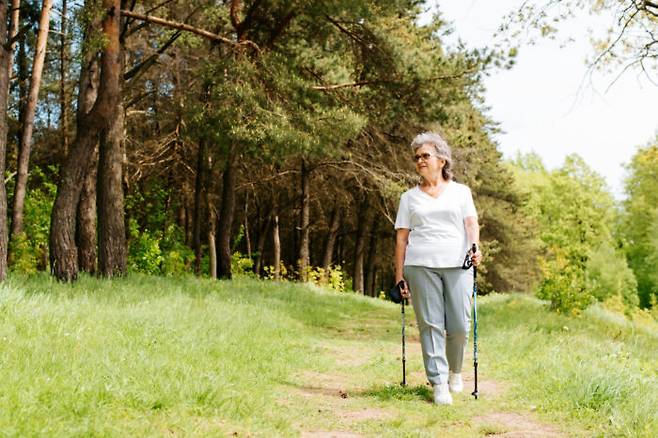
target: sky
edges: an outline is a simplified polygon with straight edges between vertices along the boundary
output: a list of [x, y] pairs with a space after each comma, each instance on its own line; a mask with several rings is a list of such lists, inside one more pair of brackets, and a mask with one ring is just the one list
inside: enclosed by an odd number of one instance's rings
[[[616, 74], [597, 73], [592, 77], [587, 75], [586, 58], [593, 53], [589, 30], [605, 27], [604, 19], [585, 16], [578, 21], [574, 20], [558, 26], [558, 33], [573, 36], [575, 42], [566, 45], [547, 39], [538, 40], [534, 45], [520, 45], [515, 67], [509, 70], [497, 69], [484, 79], [486, 104], [489, 108], [487, 114], [499, 124], [503, 132], [494, 138], [505, 158], [514, 158], [518, 152], [535, 152], [541, 156], [545, 165], [550, 169], [561, 166], [566, 156], [572, 153], [580, 155], [590, 167], [604, 177], [613, 195], [618, 199], [623, 198], [624, 163], [628, 163], [637, 149], [656, 137], [658, 130], [658, 86], [650, 82], [641, 72], [628, 71], [615, 82]], [[454, 45], [458, 36], [469, 48], [484, 47], [490, 44], [499, 25], [505, 16], [523, 1], [517, 0], [431, 0], [427, 2], [433, 9], [438, 6], [444, 19], [450, 21], [455, 32], [447, 42]]]

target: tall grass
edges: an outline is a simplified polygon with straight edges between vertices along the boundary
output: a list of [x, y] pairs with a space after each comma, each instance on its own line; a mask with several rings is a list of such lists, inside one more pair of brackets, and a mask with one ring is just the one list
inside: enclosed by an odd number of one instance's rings
[[[589, 435], [649, 436], [658, 426], [656, 414], [658, 373], [655, 363], [658, 337], [634, 331], [633, 326], [587, 314], [574, 319], [548, 313], [538, 301], [518, 295], [487, 297], [480, 302], [481, 377], [506, 382], [511, 388], [500, 399], [457, 397], [454, 408], [440, 409], [428, 403], [430, 392], [419, 377], [408, 389], [399, 389], [399, 306], [350, 294], [323, 291], [309, 286], [242, 279], [231, 281], [137, 276], [109, 281], [85, 277], [73, 285], [56, 283], [46, 276], [13, 277], [0, 288], [0, 435], [9, 436], [222, 436], [226, 435], [295, 436], [303, 428], [352, 430], [370, 436], [432, 436], [449, 431], [449, 435], [470, 436], [483, 433], [471, 419], [478, 415], [500, 409], [539, 412], [546, 421], [554, 421], [571, 430]], [[383, 417], [350, 424], [327, 413], [326, 401], [294, 395], [309, 383], [297, 381], [306, 370], [341, 376], [353, 409], [378, 408], [387, 412]], [[418, 376], [422, 368], [421, 357], [408, 354], [408, 368]]]
[[658, 336], [643, 331], [639, 332], [629, 323], [611, 316], [605, 317], [601, 311], [589, 312], [578, 318], [560, 316], [546, 312], [544, 305], [533, 299], [520, 296], [500, 296], [489, 300], [481, 312], [484, 323], [481, 329], [484, 353], [491, 362], [488, 370], [499, 378], [513, 382], [513, 396], [521, 405], [532, 406], [547, 416], [558, 421], [576, 422], [594, 435], [607, 436], [652, 436], [658, 428]]
[[9, 282], [0, 288], [0, 358], [0, 432], [9, 435], [158, 435], [167, 431], [204, 436], [211, 430], [256, 430], [282, 434], [291, 433], [290, 426], [278, 416], [270, 391], [275, 383], [288, 379], [291, 372], [310, 366], [314, 358], [305, 352], [304, 338], [354, 307], [336, 301], [334, 306], [320, 307], [329, 298], [290, 284], [266, 284], [255, 281], [216, 282], [193, 279], [177, 279], [133, 276], [129, 279], [103, 281], [85, 277], [74, 286], [52, 282], [47, 276]]

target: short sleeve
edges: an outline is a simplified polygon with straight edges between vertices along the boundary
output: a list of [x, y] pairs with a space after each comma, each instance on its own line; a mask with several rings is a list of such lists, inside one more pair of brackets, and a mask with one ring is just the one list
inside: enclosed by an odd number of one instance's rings
[[405, 192], [400, 199], [399, 206], [395, 223], [395, 229], [411, 229], [410, 213], [409, 208], [408, 200]]
[[473, 217], [477, 218], [478, 216], [474, 203], [471, 190], [466, 186], [462, 202], [462, 216], [465, 218], [469, 217]]

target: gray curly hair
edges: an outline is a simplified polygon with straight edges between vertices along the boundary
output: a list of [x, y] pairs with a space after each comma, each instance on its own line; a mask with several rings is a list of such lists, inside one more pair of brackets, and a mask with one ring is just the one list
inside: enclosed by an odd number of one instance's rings
[[419, 148], [426, 144], [434, 146], [438, 157], [445, 160], [445, 165], [442, 170], [442, 177], [448, 181], [453, 179], [452, 166], [452, 160], [451, 149], [447, 143], [438, 133], [432, 132], [425, 132], [416, 136], [411, 143], [411, 147], [414, 153]]

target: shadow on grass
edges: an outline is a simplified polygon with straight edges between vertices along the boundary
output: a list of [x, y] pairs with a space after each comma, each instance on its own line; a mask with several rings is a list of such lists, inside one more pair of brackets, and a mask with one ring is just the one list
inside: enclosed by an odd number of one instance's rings
[[423, 385], [412, 386], [392, 385], [379, 385], [359, 393], [359, 395], [366, 396], [375, 397], [381, 400], [421, 401], [432, 402], [432, 393], [430, 387]]

